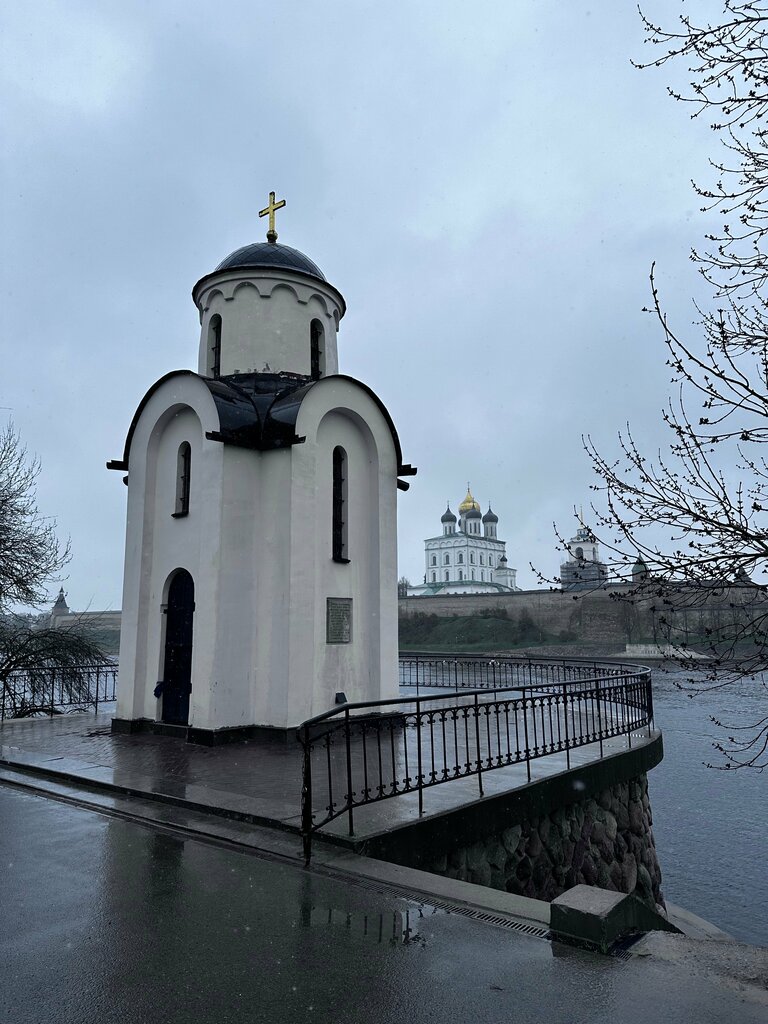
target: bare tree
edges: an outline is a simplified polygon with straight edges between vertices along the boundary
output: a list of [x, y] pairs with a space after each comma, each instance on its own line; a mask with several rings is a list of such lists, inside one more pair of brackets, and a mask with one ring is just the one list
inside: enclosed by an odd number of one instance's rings
[[13, 426], [10, 422], [0, 433], [0, 611], [14, 604], [39, 605], [46, 599], [48, 586], [70, 559], [69, 544], [60, 544], [56, 536], [54, 523], [41, 515], [37, 507], [36, 482], [41, 467], [38, 459], [30, 458]]
[[[620, 456], [607, 459], [588, 437], [584, 443], [600, 482], [593, 487], [603, 496], [593, 507], [599, 539], [610, 555], [614, 574], [634, 583], [633, 593], [620, 599], [646, 602], [654, 616], [654, 628], [684, 656], [693, 646], [708, 655], [705, 681], [690, 679], [693, 693], [721, 687], [746, 676], [765, 691], [768, 662], [768, 463], [764, 446], [768, 441], [768, 172], [768, 3], [725, 0], [721, 23], [699, 26], [683, 15], [674, 31], [661, 28], [641, 13], [648, 42], [662, 51], [655, 59], [636, 65], [642, 69], [684, 59], [692, 76], [689, 93], [668, 90], [677, 101], [691, 105], [692, 116], [712, 116], [711, 126], [723, 146], [723, 159], [710, 162], [716, 179], [712, 185], [692, 184], [708, 212], [717, 211], [727, 219], [718, 233], [708, 235], [706, 248], [690, 254], [714, 293], [711, 310], [698, 306], [698, 339], [688, 342], [669, 325], [651, 269], [652, 313], [659, 319], [675, 392], [662, 416], [671, 434], [668, 454], [650, 458], [637, 445], [628, 426], [620, 438]], [[725, 758], [724, 767], [768, 765], [768, 717], [745, 728], [727, 727], [728, 739], [716, 745]]]
[[85, 629], [77, 622], [69, 628], [50, 628], [12, 610], [15, 604], [39, 605], [47, 598], [47, 589], [70, 559], [69, 543], [61, 544], [56, 536], [54, 523], [39, 512], [36, 496], [36, 481], [40, 471], [39, 460], [29, 457], [11, 423], [0, 432], [0, 703], [4, 717], [28, 716], [54, 707], [53, 688], [55, 682], [60, 697], [68, 703], [89, 700], [94, 670], [109, 663], [109, 659]]

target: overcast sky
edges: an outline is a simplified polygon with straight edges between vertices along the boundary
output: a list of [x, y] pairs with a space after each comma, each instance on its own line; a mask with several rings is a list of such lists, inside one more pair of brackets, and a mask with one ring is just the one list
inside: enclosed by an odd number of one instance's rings
[[[447, 499], [456, 508], [469, 482], [484, 511], [491, 500], [520, 586], [536, 586], [529, 562], [554, 576], [560, 560], [552, 520], [571, 533], [573, 506], [588, 505], [593, 475], [579, 438], [587, 432], [609, 453], [625, 421], [651, 451], [665, 441], [658, 414], [669, 388], [659, 327], [640, 311], [649, 298], [648, 271], [654, 259], [665, 304], [678, 327], [690, 324], [696, 280], [687, 255], [707, 229], [689, 179], [706, 177], [706, 157], [716, 152], [712, 134], [665, 94], [676, 69], [639, 72], [629, 62], [649, 54], [634, 5], [608, 0], [485, 2], [290, 2], [37, 2], [3, 6], [0, 59], [3, 350], [0, 401], [31, 451], [40, 456], [39, 505], [72, 541], [73, 556], [65, 586], [71, 608], [120, 608], [126, 489], [104, 462], [120, 455], [131, 416], [149, 385], [171, 369], [196, 366], [199, 329], [190, 287], [235, 248], [265, 236], [257, 215], [271, 189], [288, 203], [277, 219], [280, 240], [309, 254], [348, 301], [339, 336], [340, 369], [368, 383], [388, 406], [400, 435], [404, 457], [420, 470], [399, 500], [399, 571], [418, 583], [423, 576], [423, 538], [436, 534]], [[648, 12], [669, 18], [678, 4], [649, 0]], [[718, 13], [720, 4], [698, 3], [687, 8]]]

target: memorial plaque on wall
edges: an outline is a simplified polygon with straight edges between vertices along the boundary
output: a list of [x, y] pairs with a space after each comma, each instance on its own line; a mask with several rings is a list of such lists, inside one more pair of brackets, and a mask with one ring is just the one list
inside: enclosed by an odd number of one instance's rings
[[343, 644], [351, 642], [352, 626], [352, 598], [334, 598], [328, 597], [327, 602], [327, 619], [326, 640], [327, 644]]

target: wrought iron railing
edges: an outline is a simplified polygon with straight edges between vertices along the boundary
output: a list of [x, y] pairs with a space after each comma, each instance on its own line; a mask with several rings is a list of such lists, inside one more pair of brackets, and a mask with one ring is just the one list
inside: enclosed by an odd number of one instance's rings
[[117, 665], [96, 666], [75, 666], [63, 669], [41, 667], [28, 671], [15, 672], [0, 680], [0, 720], [45, 715], [52, 717], [59, 714], [85, 711], [91, 709], [98, 714], [99, 706], [116, 701]]
[[418, 692], [422, 689], [495, 689], [499, 688], [559, 685], [565, 682], [589, 682], [595, 679], [603, 680], [623, 675], [633, 667], [614, 663], [588, 659], [558, 658], [536, 659], [520, 656], [502, 656], [420, 653], [400, 653], [399, 660], [399, 685], [415, 688]]
[[298, 728], [297, 736], [303, 748], [301, 827], [306, 861], [310, 859], [312, 835], [338, 817], [347, 814], [349, 835], [354, 835], [354, 809], [407, 794], [416, 794], [419, 816], [424, 812], [424, 791], [440, 784], [476, 776], [480, 797], [484, 794], [483, 777], [492, 770], [524, 764], [528, 783], [531, 779], [531, 761], [563, 752], [569, 769], [572, 749], [596, 743], [596, 756], [603, 757], [605, 740], [624, 734], [631, 746], [633, 733], [652, 728], [653, 708], [649, 668], [614, 665], [603, 675], [590, 663], [590, 672], [574, 671], [574, 678], [553, 681], [545, 664], [527, 663], [533, 675], [540, 668], [546, 681], [525, 685], [461, 688], [456, 692], [372, 702], [346, 704], [311, 719]]

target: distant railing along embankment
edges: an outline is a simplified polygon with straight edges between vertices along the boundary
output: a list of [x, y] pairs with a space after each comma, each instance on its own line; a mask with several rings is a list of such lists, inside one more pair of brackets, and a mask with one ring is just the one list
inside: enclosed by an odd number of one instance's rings
[[100, 705], [116, 701], [117, 668], [115, 664], [96, 667], [86, 666], [76, 666], [65, 668], [43, 667], [28, 671], [13, 672], [4, 678], [0, 678], [0, 720], [48, 715], [52, 717], [59, 714], [92, 711], [98, 713]]
[[[354, 835], [354, 809], [406, 794], [417, 794], [419, 816], [423, 813], [425, 789], [476, 775], [481, 797], [485, 773], [501, 768], [525, 763], [530, 782], [532, 760], [564, 752], [570, 769], [570, 751], [588, 744], [598, 744], [597, 756], [602, 757], [604, 741], [624, 734], [631, 746], [633, 732], [652, 729], [653, 711], [650, 670], [641, 666], [599, 662], [409, 654], [400, 657], [400, 685], [415, 689], [415, 695], [377, 702], [349, 703], [306, 721], [296, 732], [303, 749], [302, 802], [302, 831], [306, 860], [310, 860], [312, 835], [339, 816], [347, 814], [349, 835]], [[423, 696], [423, 689], [445, 691]]]

